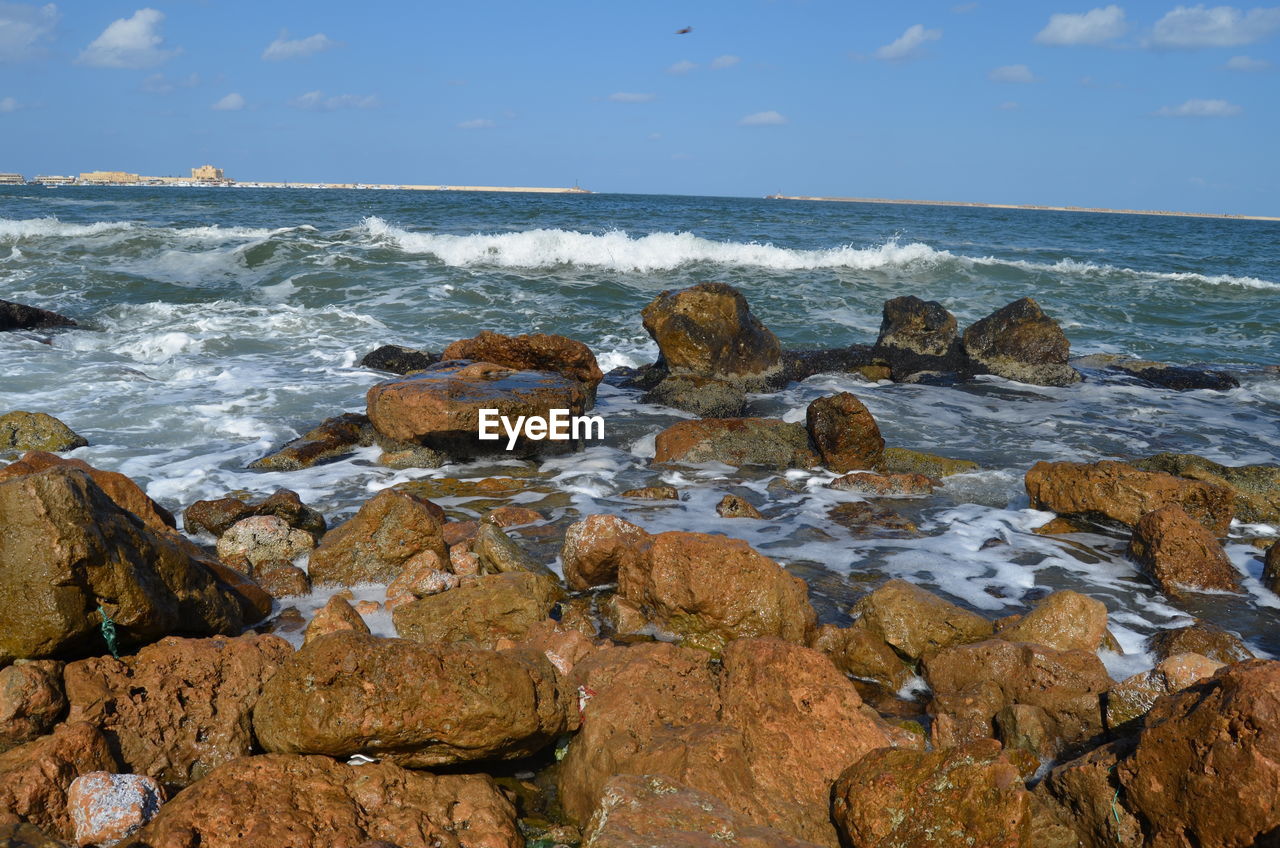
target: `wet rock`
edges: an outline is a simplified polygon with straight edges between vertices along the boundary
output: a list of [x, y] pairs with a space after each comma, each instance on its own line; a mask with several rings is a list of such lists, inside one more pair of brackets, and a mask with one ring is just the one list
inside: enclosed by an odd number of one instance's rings
[[957, 323], [953, 315], [936, 301], [925, 301], [913, 296], [903, 296], [885, 302], [879, 335], [872, 351], [873, 356], [888, 363], [894, 380], [902, 380], [916, 372], [927, 371], [958, 372], [963, 364], [963, 355], [957, 333]]
[[304, 644], [308, 644], [327, 634], [340, 631], [351, 631], [361, 634], [369, 635], [370, 630], [361, 616], [348, 601], [339, 595], [334, 595], [314, 616], [307, 626], [304, 635]]
[[658, 626], [681, 637], [685, 643], [716, 651], [734, 639], [756, 636], [774, 636], [804, 644], [816, 625], [816, 615], [809, 603], [806, 583], [740, 540], [704, 534], [673, 531], [652, 536], [644, 557], [628, 557], [618, 564], [618, 595], [645, 610]]
[[1199, 621], [1188, 626], [1157, 631], [1147, 639], [1145, 648], [1152, 653], [1157, 663], [1179, 654], [1194, 653], [1228, 664], [1254, 659], [1254, 655], [1239, 637], [1206, 622]]
[[387, 344], [379, 347], [365, 355], [360, 362], [361, 367], [404, 375], [423, 370], [440, 361], [442, 357], [427, 351], [391, 344]]
[[566, 708], [556, 688], [555, 670], [543, 656], [494, 652], [436, 643], [423, 644], [403, 639], [385, 639], [343, 631], [317, 639], [292, 656], [267, 683], [254, 711], [254, 729], [262, 748], [275, 753], [320, 753], [343, 758], [359, 753], [408, 767], [432, 767], [476, 760], [521, 758], [545, 748], [566, 725]]
[[154, 817], [167, 798], [163, 789], [153, 778], [132, 774], [114, 774], [103, 771], [81, 775], [70, 786], [67, 801], [77, 845], [113, 846], [134, 833]]
[[507, 505], [489, 511], [484, 517], [483, 521], [501, 528], [516, 527], [541, 522], [545, 520], [543, 515], [534, 510], [522, 507]]
[[153, 821], [135, 835], [136, 845], [161, 847], [198, 845], [202, 848], [246, 848], [250, 846], [288, 846], [292, 848], [324, 848], [361, 845], [375, 839], [403, 848], [521, 848], [525, 843], [517, 828], [514, 807], [487, 775], [440, 775], [410, 771], [385, 762], [352, 766], [325, 757], [272, 754], [239, 759], [215, 771], [208, 778], [167, 803]]
[[1066, 386], [1081, 381], [1081, 375], [1069, 365], [1069, 342], [1057, 322], [1047, 316], [1032, 298], [1023, 298], [1005, 306], [969, 327], [963, 335], [963, 347], [971, 369], [979, 373], [990, 373], [1015, 381], [1037, 385]]
[[982, 617], [955, 605], [920, 587], [894, 578], [859, 600], [850, 612], [855, 618], [854, 627], [866, 630], [883, 640], [900, 654], [913, 662], [944, 648], [989, 638], [992, 632], [992, 624]]
[[810, 644], [812, 648], [825, 654], [840, 671], [859, 679], [878, 682], [894, 690], [900, 689], [912, 676], [911, 670], [884, 640], [867, 629], [859, 628], [841, 628], [827, 623], [819, 628]]
[[105, 739], [92, 725], [82, 722], [66, 722], [55, 727], [52, 733], [0, 754], [0, 824], [27, 823], [60, 837], [71, 838], [74, 829], [67, 807], [67, 791], [78, 776], [98, 771], [117, 771], [118, 765]]
[[1280, 465], [1225, 466], [1192, 454], [1161, 453], [1132, 463], [1136, 467], [1147, 471], [1168, 473], [1180, 477], [1196, 480], [1231, 489], [1235, 495], [1235, 517], [1244, 522], [1253, 523], [1280, 523]]
[[679, 492], [674, 486], [658, 485], [632, 489], [621, 492], [619, 496], [629, 498], [647, 500], [670, 500], [677, 501], [681, 498]]
[[781, 348], [777, 338], [751, 312], [744, 296], [734, 287], [720, 283], [705, 283], [677, 291], [664, 291], [646, 306], [642, 313], [644, 327], [658, 345], [662, 363], [671, 375], [691, 374], [731, 381], [749, 391], [763, 390], [779, 380], [782, 371]]
[[934, 723], [934, 746], [950, 745], [991, 736], [997, 731], [996, 717], [1006, 706], [1018, 704], [1040, 709], [1039, 718], [1055, 755], [1096, 738], [1102, 729], [1100, 695], [1113, 685], [1097, 654], [1090, 651], [1059, 651], [1036, 644], [990, 640], [952, 647], [924, 659], [924, 676], [933, 692], [929, 713], [948, 720]]
[[454, 342], [442, 352], [442, 360], [466, 360], [491, 363], [520, 371], [551, 371], [582, 383], [587, 395], [586, 407], [590, 408], [594, 403], [596, 388], [603, 378], [595, 356], [587, 345], [563, 336], [540, 333], [516, 336], [510, 336], [483, 330], [477, 337]]
[[153, 532], [168, 534], [176, 527], [176, 521], [170, 512], [152, 499], [132, 480], [124, 474], [98, 469], [81, 460], [63, 458], [45, 451], [29, 451], [19, 460], [0, 469], [0, 482], [7, 480], [56, 468], [76, 469], [89, 475], [97, 486], [121, 509], [131, 513], [143, 522]]
[[624, 562], [633, 570], [643, 569], [647, 563], [647, 547], [651, 536], [641, 528], [614, 515], [591, 515], [571, 525], [566, 529], [561, 558], [565, 580], [570, 589], [581, 590], [617, 582], [617, 575]]
[[304, 596], [311, 592], [311, 584], [307, 573], [300, 568], [289, 564], [274, 563], [266, 565], [256, 571], [254, 578], [265, 592], [276, 600]]
[[1012, 642], [1032, 642], [1062, 651], [1071, 650], [1097, 651], [1105, 639], [1107, 630], [1107, 609], [1102, 602], [1069, 590], [1062, 590], [1049, 595], [1037, 603], [1034, 609], [1012, 626], [1000, 631], [1000, 638]]
[[695, 463], [718, 462], [734, 466], [758, 465], [778, 469], [815, 467], [822, 461], [811, 444], [807, 429], [802, 424], [785, 422], [779, 419], [752, 418], [708, 419], [681, 421], [658, 433], [655, 442], [655, 463]]
[[0, 823], [0, 848], [71, 848], [71, 844], [50, 836], [39, 828], [26, 823]]
[[1120, 845], [1148, 845], [1141, 823], [1126, 807], [1115, 767], [1132, 747], [1131, 741], [1122, 740], [1095, 749], [1073, 760], [1054, 767], [1037, 787], [1035, 794], [1045, 807], [1056, 813], [1057, 820], [1070, 824], [1082, 848], [1113, 848]]
[[923, 495], [932, 494], [934, 487], [934, 480], [922, 474], [884, 474], [869, 472], [855, 472], [835, 479], [828, 484], [828, 488], [859, 493], [879, 497], [890, 496]]
[[919, 530], [913, 522], [893, 510], [880, 507], [861, 501], [838, 504], [830, 509], [827, 514], [829, 519], [861, 536], [882, 537], [914, 536]]
[[281, 488], [260, 501], [254, 502], [231, 496], [213, 500], [196, 501], [187, 508], [184, 514], [184, 527], [188, 533], [206, 532], [219, 538], [234, 525], [247, 518], [258, 516], [272, 516], [282, 520], [289, 526], [307, 532], [318, 543], [327, 528], [326, 520], [320, 512], [304, 504], [296, 492]]
[[724, 518], [738, 518], [763, 519], [762, 515], [748, 500], [736, 495], [726, 494], [717, 505], [716, 510], [718, 515]]
[[59, 327], [73, 327], [80, 326], [72, 319], [52, 311], [0, 299], [0, 331], [17, 330], [45, 329]]
[[0, 450], [34, 450], [52, 452], [70, 450], [88, 445], [88, 441], [74, 432], [59, 419], [42, 412], [13, 411], [0, 416]]
[[884, 440], [874, 419], [869, 411], [854, 395], [845, 392], [816, 399], [807, 408], [806, 426], [824, 465], [837, 473], [859, 470], [870, 470], [879, 465], [883, 457]]
[[1104, 460], [1094, 463], [1038, 462], [1026, 473], [1025, 484], [1033, 508], [1051, 511], [1073, 518], [1118, 523], [1132, 528], [1146, 514], [1169, 504], [1176, 504], [1220, 537], [1225, 535], [1234, 511], [1231, 490], [1200, 481], [1184, 479], [1167, 474], [1142, 471], [1122, 462]]
[[1204, 389], [1223, 391], [1240, 386], [1238, 379], [1228, 372], [1208, 368], [1184, 366], [1141, 360], [1120, 360], [1110, 364], [1107, 370], [1127, 374], [1151, 385], [1182, 391]]
[[1232, 592], [1240, 592], [1240, 576], [1213, 534], [1178, 505], [1169, 504], [1144, 515], [1135, 525], [1127, 552], [1139, 565], [1144, 573], [1166, 592], [1214, 590]]
[[1266, 552], [1262, 577], [1262, 583], [1273, 592], [1280, 592], [1280, 541], [1272, 543]]
[[191, 639], [167, 638], [145, 648], [123, 661], [104, 656], [68, 664], [64, 676], [70, 707], [68, 721], [85, 721], [101, 729], [129, 771], [154, 777], [169, 786], [182, 787], [199, 779], [220, 764], [249, 754], [253, 749], [250, 715], [265, 683], [292, 653], [291, 645], [278, 636], [253, 634], [232, 638]]
[[1224, 663], [1199, 655], [1187, 653], [1172, 656], [1160, 661], [1153, 669], [1133, 675], [1112, 687], [1105, 695], [1105, 716], [1107, 728], [1112, 731], [1125, 726], [1146, 714], [1161, 696], [1181, 691], [1213, 675]]
[[410, 559], [397, 577], [387, 586], [386, 599], [403, 598], [407, 601], [437, 594], [458, 587], [461, 578], [448, 570], [449, 565], [440, 561], [437, 555], [431, 552], [425, 552]]
[[886, 365], [879, 363], [873, 355], [871, 345], [854, 344], [846, 348], [798, 350], [786, 350], [782, 352], [783, 373], [787, 382], [799, 382], [817, 374], [828, 373], [857, 373], [871, 382], [890, 379], [890, 371]]
[[226, 564], [253, 576], [261, 565], [287, 563], [312, 550], [315, 545], [313, 537], [306, 532], [292, 528], [282, 519], [269, 515], [246, 518], [236, 523], [217, 541], [216, 548], [219, 558]]
[[63, 663], [47, 660], [21, 661], [0, 670], [0, 752], [30, 741], [48, 732], [62, 716], [67, 706], [62, 680]]
[[919, 474], [935, 479], [979, 470], [979, 465], [973, 461], [949, 458], [907, 449], [890, 447], [884, 450], [882, 462], [877, 470], [887, 474]]
[[327, 533], [311, 556], [308, 570], [312, 581], [317, 585], [332, 584], [351, 586], [362, 582], [390, 582], [411, 558], [423, 552], [431, 552], [443, 562], [448, 562], [448, 552], [442, 537], [443, 511], [432, 502], [398, 489], [385, 489], [363, 504], [355, 516]]
[[563, 589], [551, 578], [526, 572], [513, 572], [469, 578], [456, 588], [397, 606], [393, 612], [393, 620], [398, 634], [403, 638], [425, 643], [463, 643], [493, 650], [503, 639], [522, 642], [534, 626], [547, 620], [554, 606], [564, 598]]
[[362, 414], [345, 413], [328, 419], [298, 438], [288, 442], [278, 450], [249, 464], [249, 469], [271, 471], [290, 471], [301, 470], [346, 455], [359, 446], [372, 444], [373, 435], [368, 417]]
[[472, 551], [478, 558], [482, 567], [491, 573], [501, 573], [524, 572], [540, 575], [556, 581], [556, 575], [544, 564], [533, 558], [495, 524], [482, 522], [472, 546]]
[[63, 467], [0, 481], [0, 562], [6, 563], [6, 600], [0, 603], [0, 662], [21, 658], [59, 657], [103, 649], [100, 606], [113, 618], [121, 645], [139, 645], [171, 633], [236, 633], [244, 627], [246, 616], [237, 595], [217, 581], [206, 567], [168, 535], [151, 532], [136, 516], [119, 508], [85, 472]]
[[744, 412], [747, 403], [745, 391], [735, 383], [704, 376], [686, 374], [667, 377], [642, 397], [643, 402], [668, 406], [706, 418], [725, 418], [739, 416]]

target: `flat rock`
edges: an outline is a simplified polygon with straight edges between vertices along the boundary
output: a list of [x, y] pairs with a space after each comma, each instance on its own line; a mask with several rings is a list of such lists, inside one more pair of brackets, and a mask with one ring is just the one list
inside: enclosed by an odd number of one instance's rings
[[304, 469], [344, 456], [360, 446], [372, 444], [373, 436], [368, 417], [362, 414], [345, 413], [326, 420], [301, 436], [288, 442], [278, 450], [249, 464], [249, 469], [269, 471], [292, 471]]
[[459, 643], [494, 650], [503, 640], [522, 642], [535, 626], [548, 620], [553, 607], [566, 597], [558, 583], [549, 577], [526, 572], [514, 572], [469, 578], [457, 587], [397, 606], [393, 612], [393, 621], [400, 637], [423, 643]]
[[811, 443], [807, 429], [802, 424], [785, 422], [779, 419], [752, 418], [708, 419], [680, 421], [657, 434], [654, 463], [695, 463], [718, 462], [738, 467], [757, 465], [776, 469], [809, 468], [819, 465], [821, 460]]
[[700, 375], [681, 374], [668, 376], [645, 394], [642, 399], [645, 403], [665, 405], [706, 418], [723, 418], [739, 416], [744, 412], [747, 401], [745, 392], [737, 383]]
[[603, 377], [595, 356], [586, 344], [563, 336], [543, 333], [509, 336], [489, 331], [483, 331], [475, 337], [454, 342], [443, 350], [441, 360], [467, 360], [492, 363], [520, 371], [551, 371], [582, 383], [587, 395], [586, 408], [593, 406], [597, 387]]
[[1132, 462], [1135, 467], [1148, 471], [1168, 473], [1183, 478], [1197, 480], [1231, 489], [1235, 495], [1235, 517], [1246, 523], [1280, 523], [1280, 465], [1266, 465], [1226, 466], [1193, 454], [1163, 453]]

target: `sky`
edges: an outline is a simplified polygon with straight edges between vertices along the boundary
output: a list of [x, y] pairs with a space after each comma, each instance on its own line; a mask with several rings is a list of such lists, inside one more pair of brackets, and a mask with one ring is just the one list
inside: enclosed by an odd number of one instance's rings
[[597, 191], [742, 196], [771, 194], [878, 197], [1280, 215], [1280, 7], [1183, 5], [1172, 2], [862, 2], [854, 0], [712, 0], [632, 3], [481, 0], [463, 3], [306, 0], [15, 3], [0, 0], [0, 170], [33, 176], [103, 169], [176, 176], [209, 162], [234, 179], [476, 185], [580, 186]]

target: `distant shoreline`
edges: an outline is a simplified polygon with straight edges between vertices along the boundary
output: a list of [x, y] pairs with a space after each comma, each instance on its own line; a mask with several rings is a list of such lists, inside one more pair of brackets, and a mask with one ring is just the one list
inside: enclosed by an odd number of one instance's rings
[[[29, 181], [20, 185], [43, 185], [49, 188], [70, 187], [74, 188], [93, 187], [198, 188], [235, 188], [381, 190], [521, 193], [554, 194], [594, 194], [590, 190], [577, 187], [468, 186], [461, 185], [372, 184], [362, 183], [298, 182], [238, 181], [214, 182], [210, 181], [180, 180], [170, 178], [165, 182], [146, 181], [128, 182], [64, 182], [48, 183], [36, 180]], [[7, 187], [20, 183], [6, 183]]]
[[767, 195], [765, 199], [780, 200], [880, 204], [914, 205], [1001, 209], [1137, 215], [1264, 221], [1280, 221], [1280, 217], [1258, 216], [1237, 214], [1100, 208], [1067, 206], [1004, 204], [955, 201], [910, 200], [875, 198], [804, 196], [790, 196], [776, 194]]

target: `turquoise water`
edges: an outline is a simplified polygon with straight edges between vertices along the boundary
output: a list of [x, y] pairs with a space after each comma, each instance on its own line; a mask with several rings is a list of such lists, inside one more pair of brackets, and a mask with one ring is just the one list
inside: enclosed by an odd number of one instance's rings
[[[641, 403], [634, 392], [603, 386], [598, 411], [607, 417], [607, 443], [537, 470], [561, 496], [525, 495], [559, 524], [591, 511], [617, 512], [655, 529], [701, 529], [738, 535], [807, 576], [823, 615], [834, 620], [866, 584], [891, 573], [923, 582], [991, 615], [1015, 612], [1050, 589], [1068, 585], [1106, 600], [1122, 643], [1136, 652], [1145, 633], [1201, 613], [1242, 632], [1261, 650], [1280, 651], [1280, 638], [1269, 632], [1280, 601], [1250, 578], [1248, 598], [1206, 597], [1181, 608], [1145, 585], [1121, 555], [1123, 540], [1083, 537], [1089, 553], [1027, 532], [1046, 518], [1027, 509], [1021, 476], [1034, 461], [1190, 451], [1227, 463], [1280, 462], [1280, 374], [1265, 369], [1280, 362], [1280, 224], [1269, 222], [935, 207], [628, 195], [543, 196], [364, 191], [13, 187], [0, 189], [0, 297], [62, 311], [86, 325], [46, 342], [30, 333], [0, 334], [0, 409], [39, 409], [57, 415], [92, 442], [75, 455], [134, 476], [168, 507], [179, 510], [198, 498], [289, 485], [335, 518], [344, 516], [377, 488], [412, 477], [535, 473], [516, 464], [395, 472], [376, 466], [370, 452], [294, 475], [247, 472], [244, 464], [331, 414], [362, 410], [364, 391], [383, 376], [356, 366], [363, 353], [385, 342], [437, 349], [482, 330], [562, 333], [591, 344], [605, 369], [651, 361], [657, 350], [640, 326], [639, 311], [658, 291], [713, 280], [735, 284], [787, 347], [835, 346], [875, 340], [883, 300], [905, 294], [940, 300], [965, 324], [1027, 294], [1062, 323], [1076, 354], [1121, 353], [1173, 362], [1215, 364], [1238, 373], [1239, 389], [1180, 393], [1103, 379], [1057, 390], [986, 380], [958, 388], [874, 384], [827, 374], [753, 401], [753, 411], [799, 420], [809, 399], [851, 389], [873, 410], [890, 444], [976, 460], [985, 471], [953, 480], [937, 497], [897, 503], [926, 534], [911, 540], [863, 539], [830, 522], [825, 510], [854, 497], [821, 488], [830, 475], [794, 473], [792, 493], [767, 488], [771, 476], [711, 470], [655, 471], [648, 466], [654, 432], [683, 415]], [[638, 507], [615, 498], [618, 491], [662, 478], [686, 489], [686, 501], [667, 508]], [[725, 522], [713, 506], [727, 490], [745, 494], [766, 512], [766, 522]], [[1254, 579], [1262, 566], [1247, 544], [1228, 548], [1239, 567]], [[1108, 660], [1118, 673], [1142, 663], [1137, 656]], [[1275, 528], [1235, 528], [1235, 536], [1274, 534]], [[477, 508], [456, 499], [443, 504], [461, 515]]]

